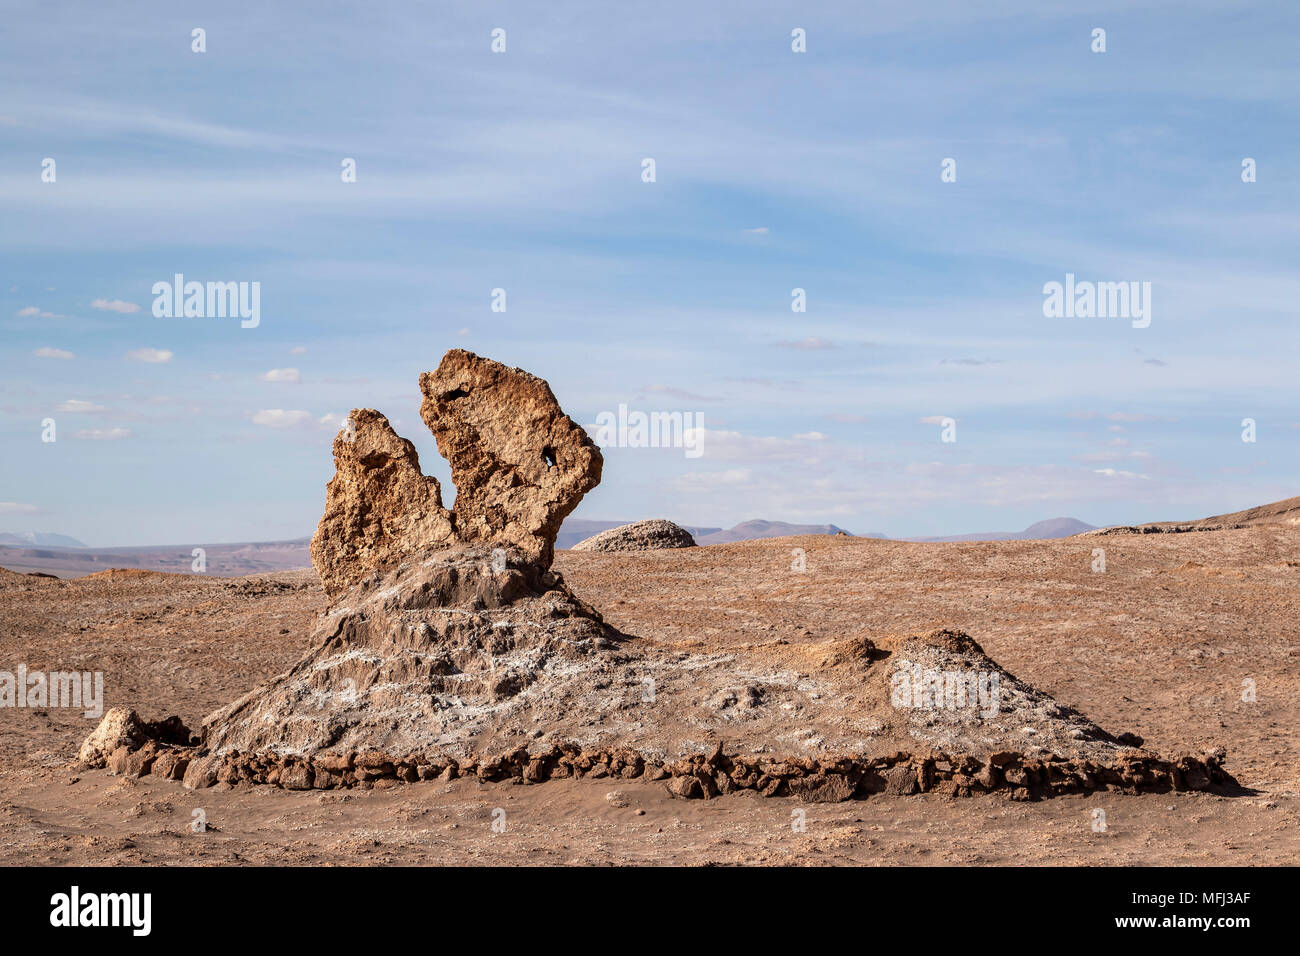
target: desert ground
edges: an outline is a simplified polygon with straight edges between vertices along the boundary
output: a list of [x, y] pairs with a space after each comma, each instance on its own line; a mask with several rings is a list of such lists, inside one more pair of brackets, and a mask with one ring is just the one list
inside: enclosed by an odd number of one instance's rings
[[[675, 800], [661, 781], [554, 780], [536, 785], [435, 780], [347, 791], [290, 791], [262, 785], [189, 790], [174, 781], [76, 769], [76, 750], [97, 722], [65, 709], [0, 709], [0, 864], [742, 864], [1293, 864], [1300, 860], [1300, 759], [1293, 729], [1300, 724], [1300, 528], [1265, 526], [1232, 530], [995, 542], [913, 543], [819, 535], [640, 553], [557, 552], [554, 568], [617, 629], [661, 653], [730, 655], [787, 668], [848, 637], [882, 640], [948, 626], [966, 630], [1000, 665], [1115, 733], [1132, 731], [1162, 755], [1220, 747], [1244, 793], [1101, 793], [1024, 802], [996, 793], [959, 799], [934, 793], [803, 806], [795, 799], [736, 792], [707, 800]], [[0, 669], [104, 671], [106, 707], [132, 707], [150, 720], [177, 713], [190, 725], [301, 659], [326, 597], [313, 570], [228, 578], [131, 570], [60, 580], [0, 572]], [[1098, 547], [1105, 548], [1106, 571], [1092, 570]], [[806, 570], [793, 571], [796, 548], [805, 554]], [[1254, 682], [1255, 700], [1243, 700], [1244, 681]]]

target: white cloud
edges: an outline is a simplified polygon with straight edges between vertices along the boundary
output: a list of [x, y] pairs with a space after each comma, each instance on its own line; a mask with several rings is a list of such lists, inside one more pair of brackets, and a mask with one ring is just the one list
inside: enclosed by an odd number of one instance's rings
[[318, 424], [328, 428], [341, 429], [349, 417], [340, 413], [328, 413], [318, 419]]
[[949, 421], [955, 422], [956, 419], [944, 416], [929, 416], [919, 419], [919, 424], [938, 425], [944, 425]]
[[1119, 470], [1112, 468], [1104, 468], [1100, 469], [1093, 469], [1094, 473], [1109, 477], [1132, 478], [1146, 480], [1150, 480], [1148, 475], [1136, 473], [1131, 471]]
[[56, 406], [56, 411], [70, 413], [100, 413], [106, 410], [104, 406], [97, 405], [91, 402], [82, 400], [70, 399]]
[[831, 341], [815, 336], [811, 336], [800, 340], [794, 341], [785, 341], [776, 343], [778, 347], [795, 350], [829, 350], [835, 347]]
[[1138, 413], [1116, 412], [1108, 413], [1103, 416], [1094, 411], [1077, 411], [1069, 413], [1068, 417], [1080, 420], [1090, 420], [1102, 417], [1112, 422], [1138, 423], [1145, 422], [1172, 422], [1177, 420], [1171, 417], [1151, 415]]
[[1114, 461], [1121, 459], [1150, 459], [1154, 457], [1150, 452], [1137, 450], [1116, 452], [1112, 451], [1100, 450], [1072, 455], [1073, 460], [1086, 463]]
[[290, 383], [300, 383], [300, 374], [298, 368], [280, 368], [270, 370], [258, 377], [263, 381], [267, 382]]
[[312, 416], [308, 411], [299, 410], [267, 409], [258, 411], [252, 415], [252, 420], [254, 424], [275, 428], [284, 428], [297, 427], [312, 421]]
[[732, 488], [746, 485], [751, 481], [752, 473], [751, 469], [728, 469], [722, 471], [689, 473], [676, 479], [674, 485], [684, 491], [691, 492], [705, 492], [718, 488]]
[[111, 300], [102, 298], [94, 300], [91, 304], [92, 308], [126, 314], [135, 313], [140, 311], [140, 306], [134, 303], [116, 299]]
[[648, 384], [642, 389], [647, 392], [665, 395], [682, 400], [700, 402], [718, 402], [718, 398], [695, 393], [687, 390], [662, 384]]
[[131, 438], [132, 434], [130, 429], [120, 427], [107, 429], [85, 429], [77, 431], [73, 436], [78, 439], [107, 441]]
[[75, 358], [74, 353], [62, 349], [46, 347], [36, 349], [33, 353], [34, 356], [43, 358], [62, 359], [69, 360]]
[[690, 429], [692, 441], [698, 443], [706, 459], [728, 461], [769, 461], [777, 460], [804, 461], [819, 459], [827, 454], [827, 449], [817, 446], [826, 439], [819, 431], [798, 434], [788, 438], [746, 435], [735, 431], [706, 429]]
[[24, 317], [56, 318], [56, 314], [46, 311], [42, 311], [39, 307], [33, 306], [29, 306], [21, 309], [16, 312], [16, 316]]
[[308, 350], [305, 346], [297, 346], [289, 349], [289, 354], [294, 355], [299, 355], [306, 354]]
[[764, 226], [758, 227], [743, 230], [745, 233], [755, 235], [767, 235], [770, 231], [769, 227]]
[[142, 348], [127, 352], [127, 358], [136, 361], [154, 364], [169, 363], [175, 355], [172, 351], [152, 348]]
[[38, 513], [40, 509], [35, 505], [10, 501], [6, 502], [0, 501], [0, 515], [27, 514], [33, 514]]
[[[872, 520], [861, 516], [922, 508], [931, 502], [1000, 508], [1034, 503], [1055, 509], [1063, 505], [1076, 510], [1081, 504], [1111, 501], [1131, 506], [1136, 487], [1157, 487], [1154, 481], [1123, 480], [1118, 472], [1113, 480], [1100, 480], [1090, 469], [1058, 466], [1014, 466], [920, 462], [839, 461], [827, 457], [825, 466], [811, 469], [797, 462], [767, 462], [758, 467], [687, 473], [668, 480], [682, 506], [716, 516], [710, 520], [724, 524], [757, 516], [822, 523], [840, 517], [857, 523]], [[1173, 492], [1169, 485], [1159, 485], [1161, 500]], [[705, 442], [705, 460], [713, 451]]]

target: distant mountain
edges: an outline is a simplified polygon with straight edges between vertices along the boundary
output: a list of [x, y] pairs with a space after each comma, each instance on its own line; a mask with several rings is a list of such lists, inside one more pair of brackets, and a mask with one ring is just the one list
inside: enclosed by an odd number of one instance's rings
[[195, 548], [202, 548], [207, 573], [220, 576], [233, 576], [312, 567], [305, 538], [291, 541], [196, 545], [182, 545], [93, 549], [80, 544], [75, 547], [0, 543], [0, 566], [13, 571], [50, 573], [62, 577], [77, 577], [113, 568], [130, 568], [177, 573], [195, 573]]
[[21, 532], [17, 533], [0, 533], [0, 544], [23, 546], [36, 546], [82, 548], [87, 547], [84, 543], [69, 536], [46, 532]]
[[821, 535], [850, 534], [845, 530], [833, 525], [805, 525], [755, 519], [740, 523], [731, 528], [696, 537], [697, 544], [702, 545], [720, 544], [776, 537], [807, 535]]
[[911, 537], [900, 540], [919, 542], [999, 541], [1004, 540], [1035, 540], [1061, 538], [1096, 530], [1096, 526], [1091, 525], [1074, 518], [1060, 517], [1036, 522], [1020, 532], [999, 532], [977, 533], [949, 536]]
[[1095, 529], [1095, 526], [1070, 517], [1060, 517], [1036, 522], [1014, 537], [1018, 539], [1033, 540], [1059, 538], [1071, 536]]
[[[136, 568], [177, 573], [193, 573], [194, 545], [100, 548], [90, 548], [72, 537], [49, 533], [0, 534], [0, 567], [23, 572], [40, 571], [64, 577], [75, 577], [111, 568]], [[224, 577], [312, 567], [307, 545], [311, 536], [282, 541], [200, 545], [205, 551], [206, 573]], [[726, 528], [683, 525], [700, 546], [786, 536], [850, 534], [833, 524], [811, 525], [754, 519]], [[1057, 518], [1035, 523], [1021, 532], [899, 539], [915, 541], [966, 541], [1058, 538], [1096, 529], [1074, 518]], [[1228, 519], [1256, 522], [1281, 520], [1300, 524], [1300, 497], [1205, 522], [1224, 522]], [[557, 549], [565, 549], [604, 530], [633, 523], [629, 521], [602, 521], [572, 518], [564, 522], [556, 542]], [[859, 537], [886, 539], [884, 534], [870, 533]]]

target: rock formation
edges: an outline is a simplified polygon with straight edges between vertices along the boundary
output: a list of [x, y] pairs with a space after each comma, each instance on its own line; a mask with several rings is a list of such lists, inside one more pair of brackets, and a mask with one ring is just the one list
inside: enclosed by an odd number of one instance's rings
[[313, 629], [312, 650], [294, 668], [206, 718], [201, 729], [204, 745], [215, 756], [239, 751], [311, 754], [439, 748], [462, 752], [467, 742], [503, 730], [520, 711], [536, 715], [566, 698], [563, 684], [603, 665], [585, 660], [615, 647], [619, 637], [549, 569], [558, 526], [600, 478], [601, 454], [582, 429], [564, 414], [545, 380], [461, 350], [451, 350], [434, 372], [421, 375], [422, 416], [450, 465], [458, 493], [452, 510], [444, 508], [438, 481], [422, 474], [413, 445], [395, 434], [383, 414], [357, 409], [334, 442], [336, 474], [327, 487], [326, 509], [312, 543], [313, 560], [334, 603]]
[[[948, 629], [901, 638], [848, 637], [817, 643], [781, 640], [781, 660], [756, 667], [696, 642], [660, 643], [636, 640], [612, 628], [549, 568], [559, 523], [600, 478], [601, 453], [559, 406], [544, 380], [457, 349], [421, 379], [422, 413], [451, 469], [459, 493], [451, 511], [443, 506], [438, 482], [422, 474], [415, 451], [376, 410], [357, 410], [333, 447], [337, 467], [311, 553], [332, 602], [314, 626], [311, 648], [297, 665], [205, 718], [197, 742], [175, 717], [150, 725], [126, 710], [112, 710], [80, 750], [81, 763], [116, 773], [182, 779], [187, 787], [248, 783], [326, 789], [462, 776], [528, 782], [577, 776], [663, 779], [673, 795], [689, 799], [746, 789], [812, 801], [942, 790], [961, 797], [1005, 788], [1017, 799], [1099, 789], [1206, 789], [1233, 784], [1217, 753], [1165, 761], [1131, 735], [1114, 736], [998, 667], [967, 634]], [[617, 542], [690, 544], [690, 535], [668, 522], [645, 522], [608, 532]]]
[[555, 539], [562, 523], [586, 493], [600, 483], [602, 464], [601, 452], [584, 430], [563, 412], [545, 380], [459, 349], [446, 354], [437, 371], [420, 376], [421, 416], [436, 438], [440, 454], [448, 460], [457, 492], [453, 513], [457, 537], [466, 543], [513, 547], [548, 568]]
[[578, 551], [602, 551], [613, 552], [638, 551], [695, 547], [696, 542], [689, 532], [672, 522], [660, 518], [638, 522], [606, 530], [575, 544], [572, 549]]
[[448, 546], [455, 541], [451, 514], [443, 506], [438, 479], [422, 474], [414, 444], [396, 435], [386, 417], [374, 410], [362, 409], [351, 412], [347, 426], [334, 438], [335, 477], [328, 483], [325, 511], [311, 542], [311, 557], [328, 594], [336, 595], [371, 571], [387, 571], [424, 550]]
[[133, 711], [123, 708], [113, 708], [106, 714], [96, 729], [83, 743], [78, 754], [78, 763], [85, 768], [98, 768], [107, 765], [115, 753], [125, 754], [139, 750], [148, 744], [188, 745], [192, 743], [190, 731], [174, 716], [158, 722], [145, 722]]
[[312, 635], [312, 650], [292, 669], [204, 719], [203, 743], [214, 754], [261, 752], [292, 753], [306, 757], [323, 752], [345, 754], [380, 749], [394, 754], [430, 749], [465, 757], [477, 743], [531, 736], [536, 729], [574, 717], [585, 683], [614, 670], [610, 657], [621, 636], [603, 623], [599, 613], [573, 595], [554, 572], [544, 571], [520, 552], [477, 548], [445, 550], [354, 586], [318, 621]]
[[544, 569], [550, 566], [555, 537], [563, 520], [601, 479], [602, 456], [585, 431], [563, 412], [546, 382], [524, 371], [458, 349], [447, 352], [436, 371], [420, 375], [421, 413], [449, 464], [458, 493], [452, 510], [445, 509], [438, 480], [422, 474], [413, 444], [397, 436], [382, 413], [368, 409], [354, 410], [333, 443], [337, 475], [328, 483], [325, 513], [311, 542], [312, 560], [332, 598], [375, 571], [388, 571], [420, 555], [448, 547], [481, 546], [515, 550]]

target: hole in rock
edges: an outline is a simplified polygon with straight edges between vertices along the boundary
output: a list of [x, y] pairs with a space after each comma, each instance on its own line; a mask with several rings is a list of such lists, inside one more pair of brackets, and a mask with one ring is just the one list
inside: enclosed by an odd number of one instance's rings
[[553, 448], [549, 447], [543, 447], [542, 456], [548, 471], [556, 465], [556, 460]]

